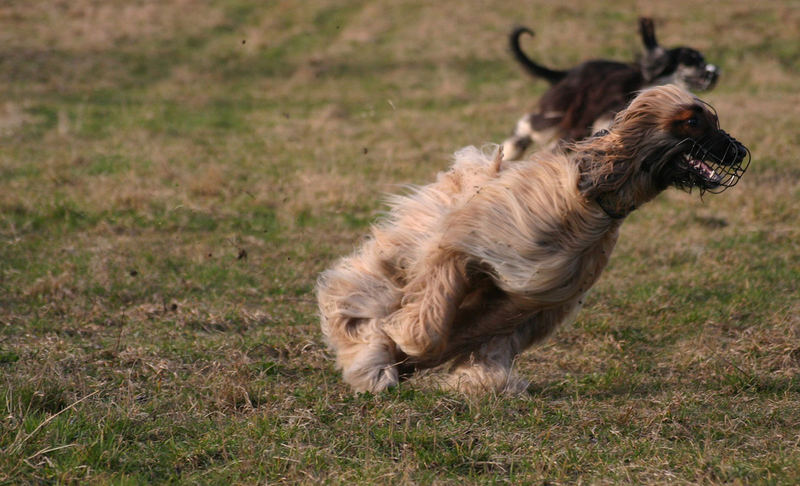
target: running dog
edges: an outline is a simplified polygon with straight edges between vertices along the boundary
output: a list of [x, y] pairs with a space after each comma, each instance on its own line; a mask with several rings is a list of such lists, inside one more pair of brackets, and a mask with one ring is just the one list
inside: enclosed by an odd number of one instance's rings
[[511, 50], [519, 63], [531, 74], [549, 82], [551, 87], [541, 98], [536, 111], [526, 115], [517, 122], [513, 135], [503, 143], [504, 160], [518, 160], [534, 141], [539, 148], [552, 148], [560, 142], [568, 142], [580, 140], [608, 126], [616, 113], [625, 107], [640, 90], [657, 85], [676, 84], [687, 90], [700, 91], [712, 89], [718, 80], [719, 70], [715, 65], [706, 63], [702, 54], [696, 50], [686, 47], [667, 49], [660, 46], [656, 40], [653, 22], [650, 18], [640, 18], [640, 31], [645, 50], [644, 55], [638, 63], [624, 63], [607, 60], [593, 60], [585, 62], [570, 70], [553, 70], [535, 63], [522, 51], [519, 41], [523, 33], [533, 35], [532, 31], [524, 27], [516, 28], [510, 35]]
[[516, 356], [577, 314], [586, 294], [600, 276], [609, 259], [625, 217], [669, 187], [715, 193], [736, 184], [750, 163], [749, 150], [719, 127], [717, 116], [711, 107], [673, 84], [644, 90], [617, 117], [607, 132], [572, 145], [569, 151], [541, 151], [526, 161], [502, 163], [500, 149], [493, 157], [473, 147], [460, 150], [451, 169], [438, 175], [437, 181], [391, 200], [391, 211], [383, 221], [373, 227], [371, 237], [353, 254], [344, 258], [319, 276], [317, 290], [322, 329], [345, 379], [356, 391], [377, 392], [398, 384], [404, 374], [421, 368], [449, 367], [448, 384], [470, 393], [524, 391], [527, 383], [511, 371]]

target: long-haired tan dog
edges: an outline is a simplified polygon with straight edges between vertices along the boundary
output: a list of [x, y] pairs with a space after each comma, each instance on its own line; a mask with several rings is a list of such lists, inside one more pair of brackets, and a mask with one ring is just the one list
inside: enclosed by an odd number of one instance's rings
[[522, 391], [526, 383], [511, 372], [514, 357], [578, 312], [585, 296], [608, 262], [624, 217], [669, 186], [714, 191], [735, 185], [750, 161], [747, 149], [719, 128], [716, 115], [706, 104], [676, 86], [663, 86], [642, 92], [627, 109], [618, 114], [610, 130], [573, 146], [569, 154], [540, 153], [523, 162], [500, 162], [500, 154], [491, 157], [472, 147], [457, 152], [452, 169], [439, 175], [436, 182], [416, 189], [409, 195], [392, 198], [390, 216], [373, 228], [371, 237], [362, 247], [319, 276], [318, 293], [323, 331], [336, 356], [345, 381], [358, 391], [379, 391], [397, 384], [404, 372], [449, 363], [450, 385], [468, 391]]

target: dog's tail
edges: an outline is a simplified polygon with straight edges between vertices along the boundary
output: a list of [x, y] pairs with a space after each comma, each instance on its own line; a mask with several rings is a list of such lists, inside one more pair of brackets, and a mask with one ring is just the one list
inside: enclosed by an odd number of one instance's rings
[[563, 79], [567, 75], [567, 71], [562, 71], [552, 70], [536, 63], [527, 56], [522, 50], [520, 46], [519, 40], [522, 34], [526, 33], [532, 36], [534, 35], [533, 31], [528, 28], [523, 26], [519, 26], [512, 31], [509, 38], [511, 51], [516, 59], [528, 72], [537, 77], [543, 78], [551, 84], [555, 84]]

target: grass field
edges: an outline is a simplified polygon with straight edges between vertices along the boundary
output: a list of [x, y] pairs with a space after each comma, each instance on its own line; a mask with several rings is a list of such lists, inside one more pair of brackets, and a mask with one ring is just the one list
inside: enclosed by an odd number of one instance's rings
[[[469, 484], [678, 483], [791, 484], [800, 476], [800, 44], [800, 2], [570, 2], [272, 1], [13, 1], [0, 3], [0, 483], [252, 483]], [[575, 323], [521, 357], [518, 369], [534, 383], [527, 397], [494, 396], [474, 399], [437, 390], [429, 378], [416, 378], [385, 394], [355, 396], [342, 382], [320, 337], [313, 290], [316, 274], [355, 247], [382, 210], [382, 196], [406, 183], [429, 182], [460, 146], [501, 141], [546, 87], [524, 75], [506, 50], [506, 35], [514, 24], [530, 25], [538, 34], [524, 43], [530, 54], [550, 66], [565, 67], [592, 56], [631, 60], [639, 47], [635, 21], [640, 14], [653, 15], [661, 44], [695, 46], [724, 71], [717, 89], [703, 96], [718, 109], [723, 127], [752, 149], [752, 166], [739, 185], [719, 196], [667, 192], [627, 220], [614, 257]]]

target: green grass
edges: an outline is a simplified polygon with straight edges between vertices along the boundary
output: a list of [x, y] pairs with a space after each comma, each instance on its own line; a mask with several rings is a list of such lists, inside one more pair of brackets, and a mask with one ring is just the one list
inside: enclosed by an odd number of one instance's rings
[[[781, 4], [675, 2], [638, 11], [630, 1], [474, 5], [468, 2], [281, 2], [79, 2], [14, 2], [2, 8], [0, 71], [0, 484], [40, 483], [431, 484], [794, 483], [800, 472], [797, 444], [800, 427], [800, 203], [797, 75], [800, 57], [797, 10]], [[355, 395], [342, 383], [319, 333], [313, 287], [318, 273], [352, 250], [382, 211], [383, 195], [409, 183], [424, 183], [448, 165], [450, 153], [465, 145], [500, 141], [546, 86], [525, 76], [506, 51], [506, 33], [518, 22], [537, 31], [524, 48], [545, 64], [561, 68], [590, 57], [632, 59], [638, 47], [636, 16], [654, 15], [663, 45], [695, 45], [724, 70], [718, 88], [703, 97], [715, 105], [725, 128], [753, 149], [753, 164], [739, 186], [716, 197], [666, 193], [628, 219], [609, 267], [594, 289], [577, 321], [519, 358], [519, 372], [532, 381], [528, 396], [470, 398], [436, 388], [436, 375], [416, 377], [387, 393]]]

